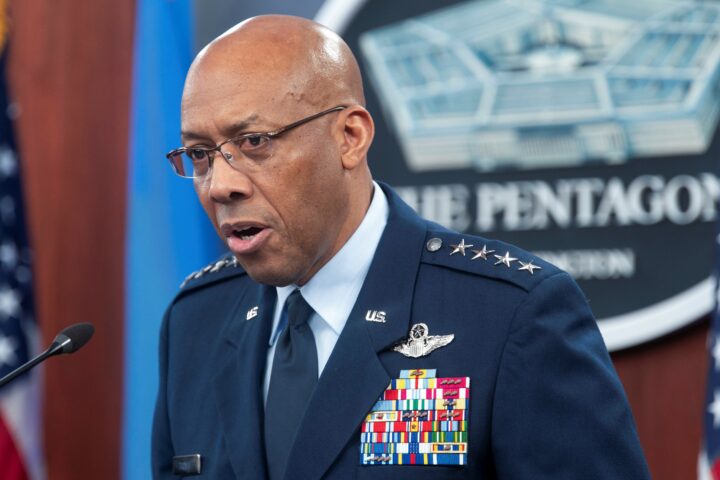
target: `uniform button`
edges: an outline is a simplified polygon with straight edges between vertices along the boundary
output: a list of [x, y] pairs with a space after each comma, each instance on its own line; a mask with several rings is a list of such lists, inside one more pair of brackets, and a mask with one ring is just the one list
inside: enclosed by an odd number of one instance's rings
[[426, 246], [427, 250], [431, 252], [435, 252], [441, 249], [442, 245], [442, 241], [440, 238], [434, 237], [436, 238], [432, 238], [427, 241]]

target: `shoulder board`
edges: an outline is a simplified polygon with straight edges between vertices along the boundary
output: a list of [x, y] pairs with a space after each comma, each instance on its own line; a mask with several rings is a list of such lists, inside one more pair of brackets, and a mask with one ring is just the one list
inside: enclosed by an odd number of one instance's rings
[[180, 286], [181, 291], [190, 289], [232, 276], [235, 276], [246, 273], [235, 257], [231, 255], [226, 255], [218, 260], [187, 276]]
[[422, 257], [423, 262], [455, 269], [478, 275], [512, 283], [528, 291], [547, 277], [560, 272], [559, 268], [526, 251], [515, 246], [501, 241], [488, 239], [476, 236], [466, 235], [442, 229], [428, 231]]

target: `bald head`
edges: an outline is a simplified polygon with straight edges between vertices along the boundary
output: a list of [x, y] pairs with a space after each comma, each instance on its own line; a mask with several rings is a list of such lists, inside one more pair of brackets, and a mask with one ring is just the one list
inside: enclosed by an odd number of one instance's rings
[[278, 15], [270, 15], [251, 18], [242, 22], [221, 35], [202, 50], [192, 64], [185, 84], [185, 93], [194, 93], [199, 83], [205, 90], [208, 86], [208, 77], [228, 77], [223, 81], [232, 83], [241, 88], [247, 88], [248, 84], [259, 84], [274, 88], [271, 99], [287, 103], [320, 107], [341, 104], [365, 104], [360, 72], [356, 59], [347, 45], [336, 33], [312, 21], [303, 18]]
[[[203, 174], [195, 177], [194, 185], [199, 198], [215, 227], [248, 274], [258, 282], [273, 285], [304, 284], [345, 244], [362, 220], [369, 205], [373, 187], [366, 156], [374, 133], [373, 119], [365, 108], [359, 67], [351, 51], [337, 34], [309, 20], [285, 16], [262, 16], [242, 22], [209, 44], [195, 59], [188, 74], [182, 100], [182, 143], [190, 149], [193, 165], [207, 164]], [[222, 146], [222, 155], [207, 149], [218, 145]]]

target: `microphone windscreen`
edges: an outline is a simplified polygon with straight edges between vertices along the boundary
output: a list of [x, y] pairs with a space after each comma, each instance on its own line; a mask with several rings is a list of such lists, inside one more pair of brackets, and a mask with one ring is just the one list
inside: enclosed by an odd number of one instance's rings
[[89, 323], [77, 323], [62, 330], [56, 337], [55, 341], [62, 344], [65, 336], [71, 342], [63, 347], [63, 353], [72, 353], [76, 351], [86, 344], [94, 334], [94, 326]]

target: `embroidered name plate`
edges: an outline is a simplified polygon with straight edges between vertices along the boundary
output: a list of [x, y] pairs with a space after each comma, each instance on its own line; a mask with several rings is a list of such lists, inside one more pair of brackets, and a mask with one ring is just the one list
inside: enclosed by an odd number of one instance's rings
[[470, 396], [470, 377], [436, 378], [436, 370], [432, 369], [402, 370], [398, 379], [393, 379], [366, 417], [361, 429], [360, 464], [368, 465], [465, 465], [467, 461], [468, 411]]

